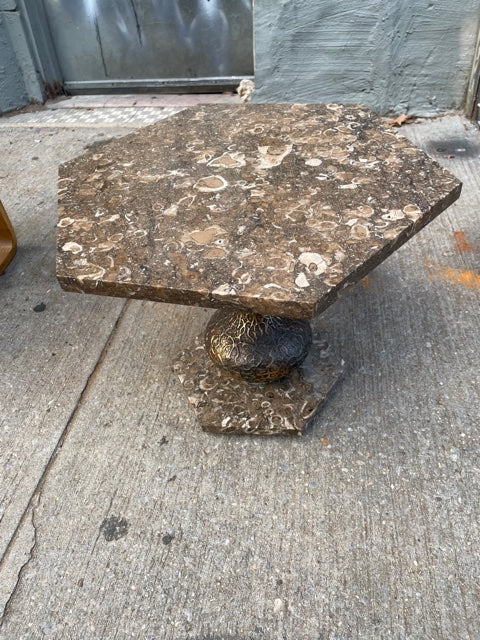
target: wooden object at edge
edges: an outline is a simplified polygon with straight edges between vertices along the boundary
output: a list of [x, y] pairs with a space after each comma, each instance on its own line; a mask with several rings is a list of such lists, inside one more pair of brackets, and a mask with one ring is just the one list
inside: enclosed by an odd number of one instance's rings
[[4, 271], [16, 253], [17, 243], [15, 233], [10, 221], [4, 208], [0, 200], [0, 275]]

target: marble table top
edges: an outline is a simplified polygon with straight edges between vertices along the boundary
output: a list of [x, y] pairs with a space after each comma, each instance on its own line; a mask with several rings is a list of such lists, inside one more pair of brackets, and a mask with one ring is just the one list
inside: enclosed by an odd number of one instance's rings
[[331, 304], [342, 288], [354, 284], [459, 197], [461, 182], [401, 136], [384, 126], [380, 118], [361, 107], [332, 105], [247, 105], [195, 106], [134, 133], [90, 149], [60, 168], [57, 276], [63, 288], [75, 291], [212, 307], [233, 306], [276, 315], [311, 318]]

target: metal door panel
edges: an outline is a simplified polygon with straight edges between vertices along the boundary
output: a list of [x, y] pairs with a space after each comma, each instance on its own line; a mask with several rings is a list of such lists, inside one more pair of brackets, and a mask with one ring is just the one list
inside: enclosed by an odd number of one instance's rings
[[215, 84], [232, 77], [245, 77], [253, 74], [252, 11], [252, 0], [43, 0], [51, 32], [66, 85], [68, 89], [95, 87], [157, 87], [166, 84]]

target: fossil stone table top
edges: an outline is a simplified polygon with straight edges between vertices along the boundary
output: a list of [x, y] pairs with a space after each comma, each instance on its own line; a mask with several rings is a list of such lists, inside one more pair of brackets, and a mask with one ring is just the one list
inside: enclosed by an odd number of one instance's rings
[[459, 197], [461, 185], [457, 179], [405, 139], [383, 126], [381, 119], [361, 107], [332, 105], [250, 105], [192, 107], [132, 134], [90, 149], [60, 169], [57, 274], [61, 285], [67, 290], [213, 307], [234, 306], [272, 315], [311, 318], [332, 303], [341, 289], [356, 282]]

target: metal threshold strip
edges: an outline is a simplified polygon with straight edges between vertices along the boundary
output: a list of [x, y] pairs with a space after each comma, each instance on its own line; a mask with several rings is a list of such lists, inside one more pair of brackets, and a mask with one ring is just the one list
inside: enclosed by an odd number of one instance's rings
[[109, 91], [113, 92], [118, 91], [123, 93], [126, 89], [130, 92], [171, 92], [172, 90], [191, 93], [200, 92], [219, 92], [237, 87], [243, 79], [253, 79], [253, 76], [227, 76], [223, 77], [181, 78], [158, 79], [98, 80], [72, 81], [65, 81], [64, 86], [66, 93], [75, 94]]

